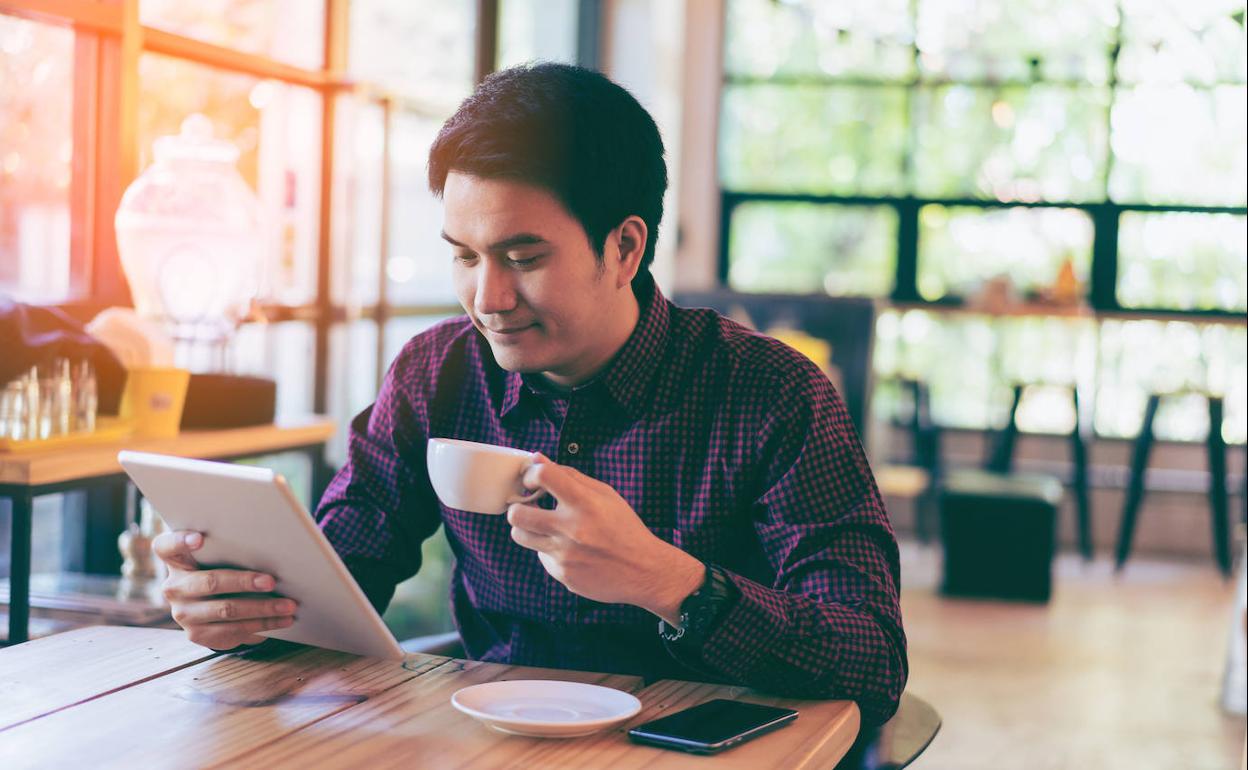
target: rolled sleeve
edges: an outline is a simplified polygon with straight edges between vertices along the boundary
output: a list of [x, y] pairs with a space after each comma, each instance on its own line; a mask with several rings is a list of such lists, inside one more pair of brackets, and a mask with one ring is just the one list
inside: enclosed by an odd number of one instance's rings
[[777, 398], [777, 410], [760, 433], [763, 482], [754, 507], [755, 528], [775, 578], [765, 583], [726, 569], [740, 596], [723, 615], [699, 652], [702, 662], [734, 682], [795, 697], [852, 699], [859, 704], [865, 724], [880, 724], [894, 713], [909, 672], [899, 605], [899, 568], [896, 542], [866, 460], [843, 405], [829, 383], [811, 380]]

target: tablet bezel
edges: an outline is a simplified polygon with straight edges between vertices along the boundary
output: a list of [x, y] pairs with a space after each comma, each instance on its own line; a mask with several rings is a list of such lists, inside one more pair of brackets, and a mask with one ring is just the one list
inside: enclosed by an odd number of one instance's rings
[[[210, 522], [197, 520], [204, 515], [190, 513], [185, 500], [178, 499], [179, 480], [186, 481], [188, 475], [209, 485], [221, 487], [240, 484], [270, 486], [282, 504], [268, 506], [249, 519], [247, 532], [231, 532], [231, 536], [263, 544], [266, 558], [272, 560], [268, 570], [277, 573], [279, 593], [282, 588], [281, 574], [294, 574], [296, 561], [317, 558], [329, 568], [327, 574], [315, 576], [314, 584], [323, 586], [326, 579], [341, 581], [351, 600], [323, 606], [335, 592], [316, 591], [314, 596], [292, 596], [301, 603], [293, 626], [259, 633], [264, 636], [367, 656], [402, 659], [405, 653], [327, 539], [281, 475], [268, 468], [232, 464], [125, 450], [117, 458], [129, 476], [171, 529], [209, 530], [213, 528], [239, 526], [238, 519], [221, 515]], [[309, 537], [303, 545], [279, 541], [279, 526], [264, 526], [275, 517], [295, 525]], [[308, 613], [317, 613], [321, 634], [313, 641], [301, 628], [300, 616]], [[325, 638], [324, 627], [332, 616], [334, 628], [331, 638]], [[230, 559], [226, 553], [219, 563], [241, 564], [244, 560]], [[293, 552], [292, 549], [315, 548], [315, 554]]]

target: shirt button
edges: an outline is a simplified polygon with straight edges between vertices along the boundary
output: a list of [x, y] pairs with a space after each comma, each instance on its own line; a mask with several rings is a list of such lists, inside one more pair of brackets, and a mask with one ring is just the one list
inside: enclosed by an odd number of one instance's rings
[[567, 445], [566, 450], [569, 454], [574, 455], [578, 453], [580, 448], [578, 443], [572, 442]]

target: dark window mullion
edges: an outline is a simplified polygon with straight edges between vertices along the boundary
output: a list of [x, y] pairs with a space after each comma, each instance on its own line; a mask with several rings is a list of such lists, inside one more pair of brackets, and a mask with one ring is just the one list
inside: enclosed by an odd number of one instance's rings
[[1090, 282], [1087, 299], [1095, 310], [1119, 310], [1116, 292], [1118, 268], [1118, 236], [1120, 208], [1109, 203], [1092, 208], [1089, 212], [1093, 218], [1094, 234]]

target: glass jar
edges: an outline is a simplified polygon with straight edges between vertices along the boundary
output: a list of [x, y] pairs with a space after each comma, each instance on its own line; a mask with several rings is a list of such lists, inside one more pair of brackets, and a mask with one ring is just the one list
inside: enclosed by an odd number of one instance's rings
[[138, 313], [162, 322], [178, 344], [178, 357], [185, 363], [203, 359], [202, 347], [218, 350], [211, 358], [223, 358], [224, 346], [258, 292], [262, 266], [262, 231], [257, 197], [234, 165], [240, 153], [232, 143], [213, 138], [211, 121], [201, 114], [192, 114], [182, 123], [180, 135], [161, 137], [154, 144], [154, 162], [127, 188], [115, 217], [119, 253]]

